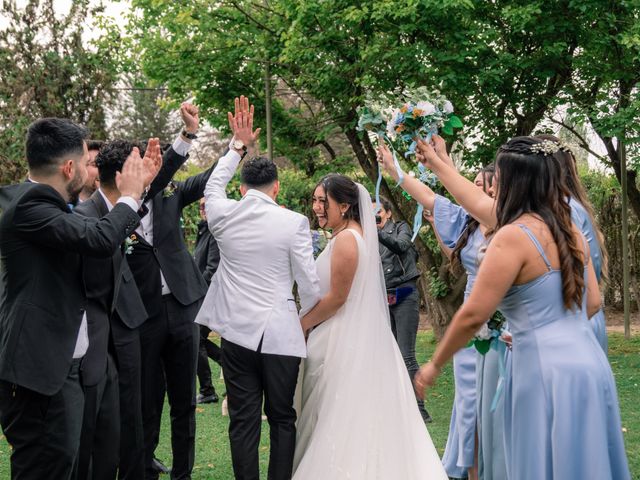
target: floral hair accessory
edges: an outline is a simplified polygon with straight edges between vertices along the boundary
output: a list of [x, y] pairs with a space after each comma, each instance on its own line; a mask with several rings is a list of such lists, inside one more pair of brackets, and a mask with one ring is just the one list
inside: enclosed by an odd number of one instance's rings
[[573, 153], [569, 145], [561, 141], [557, 142], [545, 139], [538, 143], [534, 144], [530, 146], [530, 152], [535, 153], [546, 155], [553, 155], [559, 151], [563, 151], [569, 153]]
[[560, 150], [560, 146], [558, 143], [548, 140], [544, 140], [540, 142], [530, 146], [530, 152], [534, 153], [546, 155], [552, 155], [556, 153], [556, 152]]

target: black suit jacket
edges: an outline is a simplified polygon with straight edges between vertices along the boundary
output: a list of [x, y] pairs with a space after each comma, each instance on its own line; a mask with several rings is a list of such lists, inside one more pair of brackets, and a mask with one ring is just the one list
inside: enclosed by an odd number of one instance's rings
[[203, 276], [204, 280], [209, 284], [218, 267], [220, 259], [220, 252], [216, 241], [209, 229], [206, 221], [202, 220], [198, 225], [198, 231], [194, 253], [194, 259], [199, 270]]
[[72, 214], [63, 198], [51, 186], [44, 184], [23, 183], [15, 197], [4, 211], [0, 223], [0, 255], [3, 266], [2, 274], [5, 287], [0, 308], [0, 379], [17, 384], [45, 395], [53, 395], [61, 388], [68, 374], [83, 313], [87, 306], [82, 270], [82, 255], [110, 258], [139, 222], [139, 215], [126, 205], [120, 203], [106, 216], [100, 219], [86, 218]]
[[[107, 355], [110, 332], [115, 341], [126, 341], [128, 338], [117, 338], [127, 336], [127, 331], [138, 327], [147, 319], [148, 315], [126, 258], [125, 249], [119, 249], [109, 258], [86, 257], [83, 266], [83, 275], [89, 301], [87, 313], [89, 342], [89, 348], [82, 364], [83, 383], [88, 386], [95, 385], [102, 379], [107, 367]], [[151, 198], [161, 191], [187, 158], [178, 154], [170, 147], [163, 156], [163, 166], [151, 185], [147, 196]], [[81, 203], [74, 209], [74, 213], [94, 218], [100, 218], [108, 214], [108, 207], [102, 195], [97, 190], [89, 199]]]
[[153, 199], [153, 246], [140, 238], [128, 260], [150, 317], [158, 315], [161, 303], [160, 269], [172, 293], [180, 304], [187, 306], [203, 298], [207, 290], [207, 285], [187, 249], [179, 223], [183, 208], [203, 197], [206, 184], [213, 170], [213, 167], [182, 182], [176, 182], [172, 184], [171, 194], [158, 194]]

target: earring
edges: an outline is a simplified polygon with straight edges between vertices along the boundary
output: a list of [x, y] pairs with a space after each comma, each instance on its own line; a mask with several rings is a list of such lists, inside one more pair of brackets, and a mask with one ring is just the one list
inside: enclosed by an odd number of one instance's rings
[[344, 217], [345, 215], [344, 211], [343, 213], [342, 211], [341, 216]]

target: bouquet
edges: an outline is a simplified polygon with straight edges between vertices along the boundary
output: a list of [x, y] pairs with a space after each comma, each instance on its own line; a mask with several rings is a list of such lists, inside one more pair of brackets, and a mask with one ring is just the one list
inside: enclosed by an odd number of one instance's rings
[[[425, 86], [405, 89], [396, 99], [389, 94], [381, 96], [378, 100], [367, 99], [364, 106], [358, 109], [359, 116], [357, 130], [366, 131], [374, 138], [383, 138], [392, 150], [395, 167], [398, 173], [398, 186], [404, 179], [396, 151], [404, 151], [404, 159], [414, 155], [418, 138], [427, 141], [441, 129], [444, 134], [453, 134], [454, 128], [461, 128], [463, 124], [459, 117], [453, 115], [453, 104], [438, 92], [430, 92]], [[408, 174], [417, 178], [424, 183], [434, 187], [438, 178], [421, 164], [417, 164], [417, 170], [411, 168]], [[423, 207], [419, 205], [414, 219], [413, 242], [421, 228]], [[375, 194], [378, 210], [380, 205], [379, 196], [382, 173], [379, 168]]]
[[474, 346], [480, 354], [485, 355], [489, 350], [494, 342], [501, 341], [504, 337], [509, 335], [509, 332], [505, 328], [506, 318], [497, 310], [490, 319], [483, 325], [467, 346]]
[[[404, 152], [405, 159], [415, 154], [418, 139], [429, 141], [432, 135], [441, 132], [449, 135], [453, 134], [455, 128], [461, 128], [463, 124], [460, 118], [453, 114], [453, 104], [438, 92], [431, 92], [425, 86], [414, 88], [406, 88], [396, 99], [390, 95], [383, 95], [378, 100], [367, 99], [364, 106], [358, 109], [359, 116], [357, 129], [361, 131], [368, 131], [374, 136], [383, 138], [393, 151], [395, 156], [396, 152]], [[410, 169], [409, 174], [418, 178], [424, 183], [434, 186], [437, 179], [432, 173], [426, 171], [422, 165], [418, 165], [418, 171]], [[399, 163], [395, 166], [399, 169]]]

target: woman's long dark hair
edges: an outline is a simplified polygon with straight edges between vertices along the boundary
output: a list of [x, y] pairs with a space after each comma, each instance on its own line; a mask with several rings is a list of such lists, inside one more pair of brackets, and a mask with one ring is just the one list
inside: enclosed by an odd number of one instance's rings
[[353, 220], [360, 224], [359, 199], [359, 193], [358, 186], [349, 178], [340, 174], [328, 174], [320, 180], [314, 188], [314, 193], [317, 186], [323, 186], [325, 193], [325, 211], [329, 208], [328, 199], [329, 196], [339, 204], [346, 204], [349, 206], [343, 218], [347, 220]]
[[[450, 264], [449, 270], [454, 276], [460, 275], [463, 271], [463, 269], [460, 256], [462, 251], [468, 243], [469, 239], [479, 226], [479, 222], [470, 215], [463, 231], [451, 253]], [[482, 176], [483, 180], [483, 189], [485, 194], [493, 184], [495, 173], [495, 164], [489, 164], [481, 169], [479, 172]]]
[[[595, 212], [578, 174], [576, 160], [572, 152], [560, 149], [554, 155], [559, 162], [564, 175], [564, 182], [572, 197], [584, 207], [594, 228], [601, 253], [602, 260], [601, 271], [601, 280], [608, 281], [608, 254], [604, 240], [604, 236], [595, 217]], [[548, 140], [560, 145], [560, 140], [556, 136], [548, 134], [541, 134], [534, 137], [543, 140]]]
[[584, 253], [574, 234], [569, 203], [565, 200], [571, 195], [563, 181], [562, 169], [557, 158], [552, 154], [531, 151], [531, 146], [542, 142], [534, 137], [515, 137], [499, 148], [496, 158], [496, 169], [498, 173], [498, 186], [496, 207], [497, 219], [496, 230], [513, 222], [523, 214], [533, 214], [539, 216], [548, 227], [557, 246], [562, 280], [564, 306], [569, 309], [576, 306], [581, 309], [585, 286], [584, 277]]

